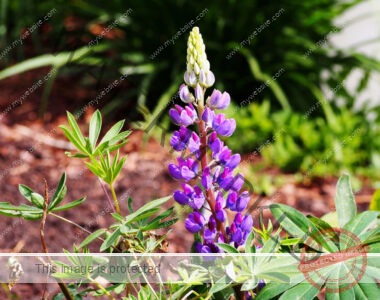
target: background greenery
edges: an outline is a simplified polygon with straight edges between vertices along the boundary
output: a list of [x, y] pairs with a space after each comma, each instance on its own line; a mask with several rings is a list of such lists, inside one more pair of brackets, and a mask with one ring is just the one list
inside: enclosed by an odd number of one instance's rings
[[[121, 110], [130, 118], [143, 118], [134, 106], [137, 102], [155, 114], [169, 110], [167, 103], [176, 92], [185, 70], [184, 55], [188, 30], [174, 39], [174, 43], [164, 44], [193, 20], [199, 26], [206, 41], [208, 55], [217, 80], [217, 88], [228, 91], [238, 109], [231, 114], [238, 120], [238, 129], [229, 142], [234, 151], [249, 153], [283, 129], [284, 133], [262, 151], [266, 164], [279, 166], [285, 172], [306, 172], [327, 155], [335, 146], [359, 128], [360, 132], [340, 153], [336, 153], [324, 164], [316, 168], [311, 175], [334, 174], [342, 170], [349, 170], [361, 175], [374, 176], [380, 163], [379, 146], [377, 141], [378, 119], [370, 122], [366, 117], [369, 111], [365, 106], [359, 113], [352, 110], [357, 93], [365, 88], [371, 73], [380, 71], [379, 63], [358, 53], [336, 49], [326, 37], [337, 25], [334, 19], [362, 0], [349, 1], [314, 0], [302, 1], [290, 0], [280, 1], [238, 0], [220, 1], [185, 1], [179, 0], [157, 1], [85, 1], [13, 1], [1, 0], [0, 36], [3, 49], [19, 37], [21, 32], [43, 17], [54, 7], [57, 11], [44, 26], [32, 34], [32, 38], [9, 53], [1, 62], [5, 68], [0, 72], [0, 79], [35, 68], [50, 66], [60, 71], [46, 85], [41, 106], [41, 115], [44, 112], [50, 89], [59, 76], [71, 76], [77, 79], [75, 83], [93, 88], [98, 82], [88, 74], [76, 75], [83, 65], [96, 65], [99, 72], [105, 67], [101, 85], [105, 86], [131, 67], [133, 76], [128, 79], [132, 83], [127, 91], [107, 101], [102, 110], [103, 114], [115, 114]], [[323, 102], [322, 85], [326, 85], [331, 90], [343, 82], [349, 74], [358, 69], [363, 71], [360, 83], [354, 93], [349, 93], [343, 85], [333, 97], [332, 101], [321, 105], [306, 119], [301, 116], [319, 101]], [[111, 35], [99, 40], [99, 44], [83, 52], [74, 66], [69, 68], [66, 63], [71, 51], [83, 47], [100, 33], [99, 28], [106, 27], [129, 9], [133, 9], [127, 19], [119, 23]], [[256, 89], [281, 69], [286, 70], [247, 105], [239, 105]], [[242, 47], [238, 46], [269, 19], [272, 23]], [[316, 42], [327, 39], [325, 47], [317, 47]], [[334, 103], [337, 97], [345, 100], [339, 107]], [[345, 26], [356, 23], [358, 19], [350, 19]], [[161, 122], [168, 124], [167, 118], [163, 112]], [[312, 47], [316, 47], [307, 57], [302, 58]], [[164, 47], [156, 56], [152, 56], [160, 47]], [[273, 17], [281, 10], [281, 14], [273, 21]], [[322, 72], [329, 74], [327, 78], [321, 76]], [[204, 16], [197, 20], [197, 16], [203, 12]], [[69, 46], [62, 52], [63, 45]]]

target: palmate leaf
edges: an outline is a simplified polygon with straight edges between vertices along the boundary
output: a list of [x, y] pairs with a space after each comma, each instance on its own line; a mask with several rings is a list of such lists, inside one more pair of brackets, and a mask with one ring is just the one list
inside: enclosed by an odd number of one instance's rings
[[305, 241], [309, 238], [313, 238], [315, 242], [328, 252], [335, 252], [339, 250], [334, 243], [328, 238], [326, 239], [321, 235], [317, 234], [319, 230], [316, 226], [299, 211], [289, 206], [277, 203], [270, 205], [270, 209], [277, 221], [279, 221], [284, 230], [285, 230], [293, 236], [295, 237], [299, 237]]

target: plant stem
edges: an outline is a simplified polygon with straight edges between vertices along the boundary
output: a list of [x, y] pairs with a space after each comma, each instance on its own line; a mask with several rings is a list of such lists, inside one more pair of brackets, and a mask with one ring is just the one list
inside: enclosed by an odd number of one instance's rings
[[[50, 212], [49, 211], [49, 215], [53, 216], [61, 220], [78, 228], [84, 231], [89, 234], [92, 234], [92, 232], [88, 230], [76, 223], [63, 217]], [[113, 246], [111, 247], [116, 251], [120, 253], [121, 251]], [[97, 239], [103, 242], [104, 242], [104, 239], [100, 237], [97, 237]]]
[[103, 291], [105, 295], [107, 295], [110, 299], [115, 300], [115, 298], [102, 286], [97, 282], [94, 280], [89, 276], [88, 279], [94, 284], [101, 290]]
[[[44, 251], [47, 255], [47, 261], [48, 259], [50, 265], [54, 265], [49, 255], [48, 254], [49, 252], [45, 241], [44, 232], [44, 228], [46, 220], [47, 215], [48, 203], [48, 188], [47, 183], [45, 178], [45, 195], [44, 210], [40, 226], [40, 233], [41, 243]], [[57, 279], [57, 282], [59, 286], [67, 300], [73, 300], [73, 299], [66, 285], [62, 280], [63, 279]]]
[[121, 214], [118, 202], [115, 191], [112, 184], [109, 185], [112, 193], [113, 199], [115, 204], [116, 210], [119, 215], [121, 215]]
[[112, 202], [110, 197], [104, 184], [102, 180], [98, 177], [98, 180], [103, 189], [104, 192], [106, 196], [110, 206], [114, 212], [116, 212], [115, 207]]

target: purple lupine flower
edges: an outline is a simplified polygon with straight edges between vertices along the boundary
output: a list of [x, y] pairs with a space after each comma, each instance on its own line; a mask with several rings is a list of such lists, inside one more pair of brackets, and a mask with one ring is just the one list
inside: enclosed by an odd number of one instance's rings
[[205, 168], [205, 170], [203, 172], [201, 183], [205, 190], [208, 190], [211, 186], [212, 185], [211, 172], [209, 168]]
[[224, 203], [225, 201], [222, 192], [219, 192], [219, 193], [216, 200], [215, 207], [216, 217], [220, 222], [224, 222], [226, 220], [227, 216], [226, 212], [224, 209], [225, 205]]
[[194, 159], [189, 158], [186, 160], [180, 157], [177, 158], [178, 164], [178, 165], [172, 163], [168, 165], [168, 168], [170, 173], [174, 179], [188, 181], [196, 177], [196, 175], [198, 171], [198, 166], [197, 161], [193, 160]]
[[214, 89], [214, 90], [211, 96], [208, 98], [207, 103], [209, 106], [215, 109], [222, 110], [226, 109], [230, 104], [230, 95], [226, 92], [223, 93], [223, 94], [218, 90]]
[[212, 127], [219, 135], [223, 136], [228, 137], [232, 135], [236, 128], [236, 121], [233, 119], [225, 119], [225, 114], [221, 113], [221, 114], [215, 116], [212, 123]]
[[170, 141], [170, 144], [175, 150], [180, 151], [184, 150], [187, 146], [189, 140], [191, 136], [191, 131], [186, 128], [187, 127], [181, 126], [179, 131], [175, 131]]
[[185, 221], [185, 226], [187, 230], [193, 233], [199, 232], [204, 227], [205, 223], [205, 219], [203, 215], [199, 212], [198, 211], [194, 211], [194, 212], [189, 214], [187, 219]]
[[[243, 216], [242, 212], [246, 209], [249, 201], [249, 196], [247, 192], [240, 192], [244, 182], [244, 177], [234, 172], [241, 160], [240, 154], [234, 153], [221, 141], [220, 136], [228, 137], [232, 135], [236, 127], [235, 119], [226, 119], [225, 114], [216, 114], [214, 110], [224, 110], [230, 105], [231, 99], [228, 93], [214, 89], [210, 95], [206, 90], [215, 83], [215, 77], [210, 68], [210, 64], [207, 58], [203, 41], [198, 28], [194, 27], [188, 40], [187, 67], [184, 76], [185, 83], [180, 86], [179, 93], [180, 99], [189, 105], [184, 107], [177, 105], [169, 111], [170, 117], [175, 124], [181, 126], [179, 130], [175, 131], [170, 143], [174, 150], [180, 151], [187, 150], [198, 160], [178, 158], [178, 164], [168, 164], [169, 171], [173, 178], [182, 181], [182, 191], [178, 190], [174, 192], [174, 200], [182, 205], [189, 205], [193, 210], [185, 221], [185, 228], [192, 233], [200, 232], [202, 239], [194, 245], [198, 253], [220, 253], [224, 252], [214, 243], [228, 243], [237, 247], [243, 244], [252, 228], [253, 221], [251, 216]], [[227, 210], [236, 212], [234, 220], [230, 226], [224, 227], [227, 219]], [[202, 213], [206, 200], [211, 208], [212, 213], [207, 219]], [[184, 183], [199, 177], [201, 185], [192, 185]], [[207, 157], [201, 157], [210, 148], [213, 162], [208, 162]], [[191, 131], [185, 127], [198, 124], [199, 134]], [[222, 190], [229, 192], [225, 200]], [[198, 174], [198, 167], [202, 166], [202, 173]], [[204, 257], [205, 260], [211, 260], [216, 258]], [[190, 90], [194, 91], [193, 95]]]
[[201, 84], [197, 84], [195, 90], [195, 96], [198, 101], [202, 99], [203, 99], [203, 91], [200, 85]]
[[215, 117], [215, 114], [210, 108], [206, 107], [201, 116], [201, 119], [205, 122], [206, 128], [206, 130], [208, 130], [212, 128], [212, 124]]
[[252, 228], [253, 224], [253, 220], [251, 216], [252, 215], [246, 215], [243, 219], [243, 220], [240, 226], [241, 226], [242, 229], [247, 232], [250, 232]]
[[180, 98], [183, 102], [188, 103], [190, 103], [194, 101], [194, 97], [190, 92], [188, 86], [184, 84], [183, 83], [180, 87], [179, 92]]
[[200, 139], [198, 135], [194, 132], [193, 132], [191, 137], [189, 141], [188, 149], [193, 153], [199, 153], [200, 145]]
[[216, 137], [216, 132], [212, 132], [210, 135], [208, 142], [210, 148], [213, 154], [213, 158], [220, 152], [223, 147], [223, 143], [220, 139]]
[[196, 209], [201, 209], [204, 204], [205, 198], [202, 189], [197, 186], [194, 187], [194, 192], [192, 193], [191, 198], [188, 203], [191, 208]]

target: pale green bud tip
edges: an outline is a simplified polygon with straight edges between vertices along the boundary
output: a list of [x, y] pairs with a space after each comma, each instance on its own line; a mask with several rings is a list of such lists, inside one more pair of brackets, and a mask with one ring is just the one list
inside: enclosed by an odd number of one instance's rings
[[[188, 40], [187, 47], [187, 70], [185, 74], [185, 82], [187, 78], [193, 79], [186, 83], [192, 86], [195, 86], [197, 82], [206, 87], [209, 87], [211, 82], [207, 82], [206, 77], [214, 77], [210, 69], [210, 64], [207, 58], [205, 50], [205, 45], [201, 34], [198, 27], [194, 27], [191, 32]], [[211, 73], [212, 75], [207, 74]]]

